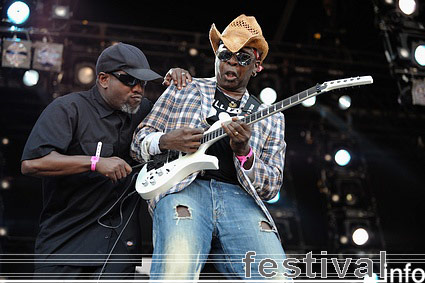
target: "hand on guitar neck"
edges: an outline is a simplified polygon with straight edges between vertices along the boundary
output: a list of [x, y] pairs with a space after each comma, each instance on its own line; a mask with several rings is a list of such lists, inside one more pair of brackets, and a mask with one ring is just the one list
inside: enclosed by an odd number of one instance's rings
[[[251, 135], [251, 127], [237, 118], [238, 117], [233, 117], [231, 123], [222, 123], [222, 126], [227, 135], [230, 137], [230, 146], [235, 155], [240, 156], [246, 156], [250, 151], [250, 147], [249, 142]], [[244, 164], [244, 169], [250, 169], [252, 165], [253, 158], [249, 158]]]

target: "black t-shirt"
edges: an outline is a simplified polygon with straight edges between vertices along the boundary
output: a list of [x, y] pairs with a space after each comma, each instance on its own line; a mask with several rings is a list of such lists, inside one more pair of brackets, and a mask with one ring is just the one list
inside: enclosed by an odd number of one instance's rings
[[[237, 177], [233, 159], [233, 152], [230, 146], [230, 138], [227, 136], [219, 140], [212, 145], [207, 149], [206, 154], [216, 156], [219, 162], [219, 170], [205, 170], [204, 174], [199, 174], [198, 178], [207, 180], [214, 179], [223, 182], [235, 184], [239, 184]], [[240, 100], [236, 100], [224, 94], [217, 87], [215, 94], [212, 111], [207, 119], [207, 121], [210, 125], [222, 118], [230, 116], [231, 117], [241, 115], [242, 111], [240, 107]]]
[[[43, 208], [40, 219], [40, 231], [36, 240], [35, 253], [41, 258], [49, 257], [48, 254], [92, 254], [97, 259], [105, 258], [113, 243], [140, 197], [136, 193], [124, 202], [123, 209], [123, 224], [115, 230], [103, 227], [97, 223], [97, 219], [119, 198], [129, 183], [133, 174], [115, 184], [108, 178], [97, 172], [87, 172], [66, 176], [42, 178], [43, 188]], [[22, 160], [36, 159], [44, 156], [53, 151], [66, 155], [82, 155], [91, 156], [95, 155], [98, 141], [103, 142], [101, 157], [119, 156], [132, 166], [134, 162], [129, 155], [130, 144], [134, 130], [151, 109], [151, 104], [147, 99], [143, 99], [139, 111], [135, 114], [127, 114], [113, 109], [103, 100], [96, 86], [88, 91], [72, 93], [56, 99], [44, 110], [31, 132], [24, 149]], [[140, 253], [141, 241], [137, 209], [120, 239], [129, 253]], [[113, 226], [120, 222], [119, 209], [116, 209], [102, 221]], [[93, 262], [81, 261], [74, 262], [70, 259], [81, 258], [81, 256], [61, 256], [69, 259], [66, 264], [83, 265], [101, 265], [102, 261]], [[129, 240], [132, 245], [125, 245]], [[132, 186], [127, 192], [133, 191]]]

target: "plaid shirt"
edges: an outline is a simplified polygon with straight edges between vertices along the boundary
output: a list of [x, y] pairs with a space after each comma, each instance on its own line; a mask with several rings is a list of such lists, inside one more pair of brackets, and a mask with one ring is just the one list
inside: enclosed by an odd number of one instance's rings
[[[147, 162], [141, 157], [140, 144], [147, 135], [154, 132], [162, 132], [166, 133], [182, 127], [203, 128], [209, 128], [206, 119], [211, 110], [216, 88], [216, 82], [215, 78], [195, 79], [184, 88], [178, 90], [173, 84], [164, 92], [155, 104], [150, 114], [140, 124], [134, 135], [131, 147], [131, 157], [140, 162]], [[279, 191], [283, 183], [283, 173], [286, 144], [284, 140], [284, 133], [285, 121], [282, 113], [278, 113], [251, 125], [252, 135], [250, 139], [250, 145], [256, 158], [253, 167], [255, 178], [252, 183], [241, 167], [240, 163], [235, 156], [233, 157], [238, 180], [241, 185], [254, 199], [261, 208], [276, 231], [276, 226], [263, 201], [273, 198]], [[149, 210], [152, 215], [157, 202], [167, 194], [179, 192], [189, 185], [197, 176], [199, 171], [190, 175], [164, 193], [149, 201]], [[247, 90], [241, 99], [241, 108], [247, 102], [249, 95]], [[266, 108], [266, 105], [260, 105], [259, 110]]]

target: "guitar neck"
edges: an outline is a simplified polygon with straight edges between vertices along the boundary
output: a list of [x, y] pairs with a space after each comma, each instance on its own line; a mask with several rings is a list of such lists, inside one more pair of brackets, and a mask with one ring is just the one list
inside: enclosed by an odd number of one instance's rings
[[[288, 98], [276, 103], [269, 107], [246, 116], [240, 119], [245, 123], [250, 124], [254, 123], [270, 116], [298, 104], [307, 99], [314, 96], [318, 95], [319, 93], [349, 87], [364, 85], [373, 83], [373, 78], [370, 76], [357, 76], [359, 77], [354, 77], [329, 81], [317, 85], [306, 90], [296, 94]], [[207, 133], [203, 136], [201, 143], [204, 143], [219, 140], [227, 135], [221, 127], [215, 130]]]
[[[319, 84], [315, 86], [294, 95], [288, 98], [274, 104], [262, 110], [260, 110], [244, 117], [240, 119], [249, 125], [259, 121], [277, 113], [294, 106], [309, 98], [314, 96], [320, 93], [327, 85], [319, 85]], [[213, 131], [204, 134], [201, 144], [212, 141], [216, 141], [227, 136], [222, 127]]]
[[322, 91], [322, 87], [319, 85], [310, 88], [306, 90], [296, 94], [288, 98], [274, 104], [269, 107], [244, 117], [241, 120], [249, 125], [250, 124], [257, 122], [263, 119], [296, 105], [309, 98], [314, 96], [318, 94]]

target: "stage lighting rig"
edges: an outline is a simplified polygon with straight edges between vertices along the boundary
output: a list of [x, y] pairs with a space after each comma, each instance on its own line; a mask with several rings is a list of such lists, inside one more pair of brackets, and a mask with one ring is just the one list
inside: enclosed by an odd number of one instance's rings
[[396, 79], [399, 91], [398, 103], [405, 105], [411, 105], [415, 99], [415, 105], [425, 105], [419, 96], [414, 97], [414, 93], [421, 93], [413, 90], [414, 86], [412, 82], [424, 80], [425, 76], [425, 28], [421, 22], [417, 20], [420, 8], [419, 5], [424, 4], [416, 0], [402, 0], [394, 1], [386, 0], [385, 2], [381, 1], [375, 1], [375, 9], [378, 26], [381, 31], [386, 56], [392, 76]]
[[404, 17], [407, 18], [411, 18], [417, 15], [419, 10], [418, 1], [416, 0], [378, 0], [380, 1], [376, 1], [377, 6], [379, 6], [380, 10], [381, 10], [385, 12], [395, 13], [397, 17], [398, 16]]
[[[386, 43], [387, 51], [387, 58], [389, 62], [395, 69], [395, 73], [410, 73], [414, 74], [421, 73], [425, 73], [425, 29], [415, 30], [402, 29], [392, 32], [394, 33], [393, 40], [391, 40]], [[392, 55], [390, 50], [395, 50], [398, 52], [393, 52]]]

